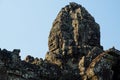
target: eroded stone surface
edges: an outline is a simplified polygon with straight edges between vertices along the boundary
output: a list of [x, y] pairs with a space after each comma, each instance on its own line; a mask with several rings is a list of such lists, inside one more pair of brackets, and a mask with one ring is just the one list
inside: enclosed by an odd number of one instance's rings
[[48, 42], [49, 50], [46, 54], [46, 56], [44, 60], [41, 58], [35, 58], [29, 55], [27, 56], [25, 60], [21, 60], [19, 55], [20, 51], [20, 50], [16, 49], [12, 51], [7, 51], [6, 49], [0, 50], [0, 80], [120, 80], [120, 51], [114, 48], [114, 47], [110, 49], [105, 51], [101, 45], [100, 44], [100, 29], [99, 24], [97, 24], [92, 16], [88, 12], [85, 8], [80, 5], [76, 3], [73, 2], [68, 5], [61, 9], [61, 10], [53, 23], [53, 25], [51, 29]]

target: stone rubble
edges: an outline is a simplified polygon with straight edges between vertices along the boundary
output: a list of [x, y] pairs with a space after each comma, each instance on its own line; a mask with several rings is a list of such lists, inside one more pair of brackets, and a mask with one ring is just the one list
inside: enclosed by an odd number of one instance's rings
[[85, 8], [78, 4], [73, 2], [70, 3], [70, 4], [61, 9], [61, 10], [53, 23], [52, 29], [51, 29], [49, 37], [48, 42], [49, 51], [47, 52], [44, 60], [41, 58], [35, 58], [29, 55], [27, 56], [25, 60], [21, 60], [20, 55], [20, 51], [19, 49], [15, 49], [12, 51], [7, 51], [6, 49], [0, 50], [0, 80], [120, 80], [120, 51], [114, 48], [115, 47], [108, 49], [110, 50], [103, 50], [103, 46], [101, 46], [100, 41], [100, 27], [98, 23], [96, 23], [94, 18], [88, 12]]

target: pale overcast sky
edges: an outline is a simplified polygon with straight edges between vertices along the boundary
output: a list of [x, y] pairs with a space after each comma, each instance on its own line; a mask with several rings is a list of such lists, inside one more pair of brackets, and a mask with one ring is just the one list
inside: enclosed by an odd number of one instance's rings
[[101, 31], [101, 43], [104, 47], [105, 50], [110, 48], [113, 46], [120, 50], [120, 5], [120, 0], [0, 0], [0, 48], [2, 49], [6, 48], [5, 49], [12, 51], [14, 49], [21, 49], [21, 53], [20, 54], [23, 60], [27, 55], [31, 55], [35, 57], [44, 58], [46, 53], [48, 50], [48, 37], [52, 24], [58, 13], [61, 9], [63, 7], [71, 2], [75, 2], [80, 4], [88, 10], [91, 15], [95, 18], [96, 22], [100, 25]]

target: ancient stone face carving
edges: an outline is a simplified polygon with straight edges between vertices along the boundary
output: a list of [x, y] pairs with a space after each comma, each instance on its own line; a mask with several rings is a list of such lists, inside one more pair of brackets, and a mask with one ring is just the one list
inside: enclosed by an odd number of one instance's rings
[[[55, 21], [52, 28], [50, 33], [51, 33], [53, 34], [49, 36], [49, 49], [50, 51], [54, 50], [58, 48], [62, 48], [63, 45], [63, 47], [66, 46], [70, 46], [71, 44], [75, 46], [81, 46], [81, 47], [85, 45], [93, 46], [97, 46], [100, 47], [100, 32], [99, 25], [95, 22], [93, 17], [81, 6], [80, 5], [76, 5], [70, 4], [72, 5], [67, 6], [64, 8], [62, 8], [62, 9], [55, 20]], [[60, 35], [62, 36], [59, 36]]]
[[[55, 62], [57, 61], [55, 60], [61, 61], [61, 64], [62, 65], [63, 65], [62, 63], [70, 63], [66, 61], [70, 61], [71, 61], [71, 59], [69, 60], [69, 58], [75, 58], [74, 59], [74, 61], [78, 61], [80, 57], [78, 57], [78, 55], [82, 57], [82, 55], [86, 55], [92, 48], [96, 46], [101, 48], [100, 43], [100, 31], [99, 26], [95, 21], [93, 17], [87, 12], [87, 10], [80, 5], [75, 4], [71, 3], [72, 4], [65, 6], [67, 7], [62, 8], [62, 9], [59, 13], [57, 17], [53, 23], [52, 29], [51, 29], [49, 37], [49, 43], [48, 41], [50, 55], [47, 55], [47, 59], [51, 62]], [[59, 59], [55, 57], [51, 57], [52, 54], [53, 55], [57, 55], [55, 56], [61, 55], [62, 59], [63, 57], [65, 58], [64, 60]], [[64, 57], [69, 57], [68, 56], [70, 57], [68, 58], [67, 58]], [[53, 61], [54, 59], [55, 61]]]

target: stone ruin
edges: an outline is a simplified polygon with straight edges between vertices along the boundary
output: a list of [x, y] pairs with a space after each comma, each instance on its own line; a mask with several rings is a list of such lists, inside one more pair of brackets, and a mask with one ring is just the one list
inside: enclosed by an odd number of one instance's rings
[[12, 51], [7, 51], [6, 49], [0, 50], [0, 80], [120, 80], [120, 51], [114, 48], [115, 47], [108, 49], [110, 50], [103, 50], [103, 46], [101, 46], [100, 41], [100, 28], [99, 24], [97, 24], [92, 16], [88, 12], [85, 8], [80, 5], [76, 3], [73, 2], [68, 5], [61, 9], [61, 10], [53, 23], [52, 29], [51, 29], [48, 42], [49, 49], [44, 60], [41, 58], [35, 58], [29, 55], [27, 56], [25, 60], [21, 60], [19, 55], [20, 51], [20, 50], [16, 49]]

